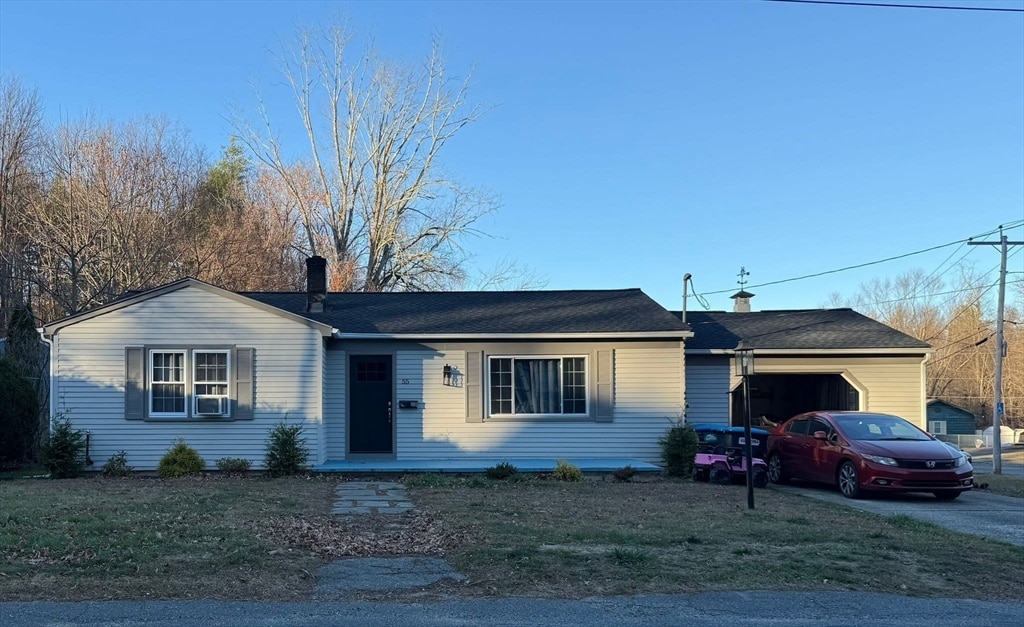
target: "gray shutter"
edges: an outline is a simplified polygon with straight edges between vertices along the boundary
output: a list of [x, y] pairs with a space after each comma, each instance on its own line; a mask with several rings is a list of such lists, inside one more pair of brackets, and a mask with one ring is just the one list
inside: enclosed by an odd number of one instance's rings
[[466, 373], [465, 377], [466, 399], [466, 422], [473, 423], [481, 423], [483, 419], [482, 375], [482, 353], [478, 351], [466, 352]]
[[145, 351], [143, 347], [125, 347], [125, 393], [124, 402], [125, 420], [144, 420], [146, 413], [144, 376], [145, 366]]
[[597, 400], [596, 422], [613, 422], [613, 350], [598, 350], [597, 355]]
[[254, 418], [253, 406], [254, 396], [253, 376], [254, 368], [254, 348], [237, 348], [233, 350], [234, 380], [233, 418], [237, 420], [249, 420]]

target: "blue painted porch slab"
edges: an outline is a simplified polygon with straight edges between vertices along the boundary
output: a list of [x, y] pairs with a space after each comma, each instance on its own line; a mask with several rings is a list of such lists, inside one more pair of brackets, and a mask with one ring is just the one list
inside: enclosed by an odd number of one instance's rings
[[[393, 460], [350, 460], [328, 461], [312, 469], [316, 472], [383, 473], [482, 473], [488, 468], [504, 462], [512, 464], [521, 472], [550, 472], [554, 470], [558, 460], [551, 458], [482, 458], [474, 459], [406, 460], [401, 461]], [[659, 472], [663, 469], [659, 466], [635, 459], [619, 458], [565, 458], [568, 462], [578, 466], [583, 472], [609, 472], [620, 469], [628, 465], [640, 472]]]

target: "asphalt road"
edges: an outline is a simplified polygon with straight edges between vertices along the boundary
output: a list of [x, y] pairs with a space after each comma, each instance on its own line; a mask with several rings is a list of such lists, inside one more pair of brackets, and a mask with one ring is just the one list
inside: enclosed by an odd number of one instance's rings
[[674, 625], [724, 627], [738, 624], [782, 626], [863, 626], [890, 625], [930, 627], [966, 625], [1019, 626], [1024, 618], [1024, 604], [956, 599], [927, 599], [869, 593], [819, 592], [815, 593], [770, 592], [728, 592], [691, 595], [598, 598], [574, 601], [541, 599], [488, 599], [408, 604], [355, 602], [349, 603], [267, 603], [199, 601], [173, 602], [0, 603], [0, 623], [6, 627], [131, 627], [190, 626], [251, 627], [380, 625], [392, 627], [455, 627], [465, 625], [578, 627], [586, 625], [610, 625], [626, 627], [645, 625]]
[[979, 490], [968, 491], [954, 501], [941, 501], [928, 494], [904, 494], [882, 495], [864, 499], [848, 499], [842, 496], [835, 487], [794, 481], [792, 485], [771, 487], [776, 490], [834, 503], [886, 516], [903, 514], [957, 531], [1017, 545], [1024, 546], [1024, 499], [1015, 498], [992, 494]]

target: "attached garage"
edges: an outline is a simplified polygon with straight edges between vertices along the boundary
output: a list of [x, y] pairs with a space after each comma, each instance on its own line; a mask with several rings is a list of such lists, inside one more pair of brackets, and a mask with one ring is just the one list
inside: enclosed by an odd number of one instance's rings
[[810, 410], [850, 410], [875, 411], [899, 415], [926, 429], [924, 365], [931, 348], [927, 344], [850, 309], [822, 309], [749, 312], [687, 312], [686, 320], [695, 334], [686, 344], [686, 414], [688, 422], [743, 424], [743, 386], [733, 364], [734, 350], [741, 339], [754, 349], [755, 367], [749, 382], [752, 424], [770, 426], [794, 415]]

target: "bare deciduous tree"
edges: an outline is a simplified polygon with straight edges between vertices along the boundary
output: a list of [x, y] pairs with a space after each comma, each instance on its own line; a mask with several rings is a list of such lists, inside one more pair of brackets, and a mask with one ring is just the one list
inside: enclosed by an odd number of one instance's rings
[[[859, 294], [847, 299], [836, 293], [830, 297], [830, 306], [850, 306], [867, 315], [932, 345], [934, 351], [926, 364], [927, 396], [940, 398], [970, 410], [980, 417], [980, 426], [991, 422], [995, 363], [994, 349], [996, 284], [969, 264], [961, 264], [946, 273], [954, 283], [944, 289], [940, 280], [913, 270], [894, 279], [875, 280], [861, 286]], [[1024, 427], [1024, 332], [1016, 322], [1019, 309], [1012, 304], [1012, 295], [1024, 296], [1018, 284], [1011, 279], [1007, 292], [1008, 304], [1004, 317], [1009, 321], [1004, 330], [1007, 351], [1003, 366], [1003, 397], [1006, 408], [1005, 425]]]
[[354, 55], [349, 36], [340, 26], [321, 31], [301, 30], [295, 45], [281, 60], [283, 74], [291, 87], [309, 144], [304, 161], [289, 159], [292, 148], [285, 148], [265, 107], [260, 104], [261, 130], [236, 115], [236, 127], [246, 145], [283, 183], [303, 224], [308, 251], [330, 258], [333, 271], [350, 277], [353, 288], [368, 291], [439, 289], [464, 280], [466, 256], [459, 241], [473, 231], [476, 220], [496, 207], [494, 198], [476, 189], [461, 186], [443, 171], [437, 159], [449, 141], [480, 115], [481, 109], [467, 104], [468, 80], [453, 79], [447, 70], [437, 41], [422, 66], [403, 66], [380, 58], [373, 53]]
[[184, 228], [199, 181], [206, 168], [199, 151], [165, 122], [156, 118], [119, 126], [99, 124], [88, 118], [75, 124], [64, 124], [53, 133], [44, 149], [45, 179], [43, 192], [25, 219], [24, 235], [32, 244], [36, 268], [35, 285], [49, 302], [49, 311], [37, 313], [51, 319], [107, 302], [126, 290], [151, 287], [182, 276], [184, 268], [179, 255], [180, 241], [189, 235]]
[[31, 197], [37, 192], [38, 176], [34, 164], [41, 137], [40, 108], [37, 93], [24, 87], [15, 77], [1, 77], [0, 82], [0, 333], [5, 332], [12, 312], [27, 300], [26, 288], [29, 270], [25, 262], [25, 253], [28, 243], [20, 233], [20, 223], [27, 212]]

